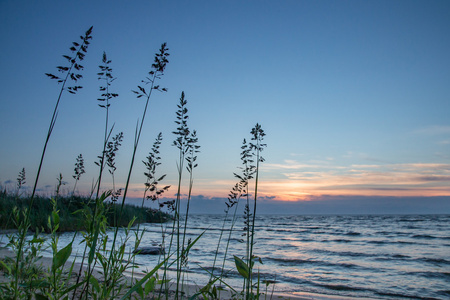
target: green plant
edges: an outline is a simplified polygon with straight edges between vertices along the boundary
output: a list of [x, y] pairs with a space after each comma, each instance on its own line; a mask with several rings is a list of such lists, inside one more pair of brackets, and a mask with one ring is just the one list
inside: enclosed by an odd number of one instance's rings
[[[177, 263], [176, 267], [177, 273], [175, 295], [175, 299], [178, 299], [180, 293], [183, 294], [183, 287], [182, 280], [183, 268], [187, 266], [189, 252], [184, 250], [190, 245], [189, 239], [186, 245], [186, 231], [193, 185], [193, 171], [198, 166], [196, 162], [199, 147], [195, 129], [192, 133], [188, 126], [187, 121], [189, 119], [187, 105], [184, 92], [182, 91], [176, 114], [176, 120], [177, 128], [173, 133], [176, 137], [172, 145], [178, 149], [179, 155], [177, 165], [178, 177], [176, 199], [174, 205], [174, 217], [171, 238], [169, 245], [169, 253], [173, 243], [173, 237], [176, 236], [175, 246], [177, 253]], [[180, 231], [181, 227], [180, 221], [181, 215], [181, 192], [183, 172], [185, 167], [185, 162], [189, 176], [186, 211], [184, 217], [184, 229], [182, 235]], [[164, 274], [164, 279], [167, 274]]]
[[146, 158], [147, 160], [142, 162], [146, 168], [146, 172], [143, 172], [147, 179], [145, 184], [145, 188], [141, 206], [142, 208], [145, 200], [150, 200], [153, 202], [158, 201], [161, 196], [170, 188], [170, 186], [166, 186], [161, 189], [157, 189], [159, 184], [166, 176], [166, 174], [159, 177], [156, 176], [156, 171], [157, 167], [161, 164], [160, 161], [161, 158], [159, 149], [162, 141], [162, 133], [159, 133], [151, 149], [151, 150]]
[[75, 179], [75, 182], [72, 193], [72, 196], [74, 196], [77, 184], [80, 179], [81, 175], [85, 174], [84, 159], [82, 155], [80, 153], [76, 159], [73, 178]]
[[[260, 162], [264, 162], [264, 158], [260, 154], [266, 146], [266, 144], [262, 143], [265, 134], [258, 122], [251, 131], [251, 138], [252, 142], [249, 143], [249, 147], [244, 147], [244, 151], [250, 150], [251, 157], [255, 159], [249, 159], [248, 163], [250, 163], [249, 172], [253, 173], [255, 177], [253, 203], [253, 211], [250, 210], [249, 196], [247, 192], [247, 203], [245, 209], [245, 223], [247, 227], [247, 248], [248, 250], [246, 258], [246, 269], [242, 269], [242, 265], [238, 264], [239, 258], [235, 256], [236, 265], [240, 274], [245, 277], [244, 284], [246, 291], [245, 295], [247, 300], [251, 298], [253, 294], [253, 267], [255, 262], [258, 261], [262, 263], [260, 258], [254, 255], [253, 252], [255, 229], [255, 223], [258, 191], [259, 171]], [[256, 160], [256, 166], [251, 164]], [[248, 153], [245, 154], [247, 157]], [[245, 272], [240, 272], [244, 270]]]
[[[48, 130], [37, 173], [30, 200], [30, 207], [32, 207], [37, 186], [47, 146], [57, 119], [58, 109], [62, 94], [64, 91], [68, 91], [69, 93], [74, 94], [82, 87], [78, 85], [66, 86], [69, 81], [73, 81], [76, 82], [83, 77], [79, 72], [84, 68], [80, 63], [84, 58], [91, 39], [92, 27], [90, 27], [86, 32], [84, 36], [81, 36], [81, 43], [73, 42], [70, 50], [73, 56], [65, 55], [62, 56], [69, 62], [66, 66], [57, 66], [58, 71], [62, 73], [64, 77], [59, 77], [50, 73], [46, 73], [47, 76], [58, 81], [58, 83], [62, 84], [53, 113]], [[21, 230], [18, 243], [16, 257], [16, 264], [15, 269], [19, 269], [20, 259], [21, 259], [27, 232], [30, 223], [29, 220], [31, 209], [28, 209], [22, 225], [17, 227], [27, 230]], [[19, 275], [16, 271], [14, 282], [14, 290], [16, 294], [18, 291]], [[14, 294], [15, 299], [18, 295]]]
[[12, 213], [12, 219], [19, 232], [7, 236], [9, 241], [7, 245], [15, 254], [21, 256], [14, 259], [8, 257], [4, 260], [0, 260], [0, 264], [7, 277], [10, 278], [10, 282], [0, 283], [0, 299], [26, 299], [32, 297], [39, 289], [49, 285], [42, 279], [43, 268], [38, 265], [45, 240], [40, 237], [40, 232], [37, 230], [31, 239], [22, 240], [22, 238], [30, 228], [30, 222], [24, 222], [26, 216], [28, 212], [27, 209], [21, 210], [14, 206]]
[[153, 90], [164, 91], [168, 90], [165, 88], [160, 88], [160, 86], [156, 84], [158, 79], [162, 77], [165, 69], [169, 61], [167, 59], [170, 54], [167, 51], [169, 50], [166, 43], [163, 43], [158, 53], [155, 54], [154, 62], [151, 67], [152, 69], [148, 74], [150, 76], [141, 82], [147, 85], [150, 85], [150, 87], [147, 91], [143, 86], [138, 86], [139, 91], [133, 91], [137, 96], [137, 98], [145, 97], [146, 99], [145, 105], [140, 122], [137, 124], [132, 155], [132, 157], [122, 200], [122, 208], [125, 203], [135, 158], [136, 153], [139, 143], [147, 111], [150, 98], [152, 94]]
[[[178, 150], [177, 170], [178, 176], [176, 199], [161, 203], [160, 198], [170, 187], [159, 188], [159, 184], [167, 175], [157, 176], [156, 170], [159, 165], [162, 134], [158, 135], [144, 163], [146, 180], [141, 207], [134, 210], [125, 204], [137, 151], [153, 90], [166, 91], [157, 84], [163, 74], [168, 63], [168, 48], [164, 42], [156, 55], [148, 77], [141, 82], [150, 86], [138, 85], [137, 91], [133, 91], [138, 97], [146, 99], [141, 118], [137, 122], [131, 159], [124, 190], [115, 187], [115, 158], [123, 139], [123, 132], [112, 135], [114, 127], [109, 118], [110, 101], [119, 95], [111, 92], [111, 84], [115, 79], [112, 74], [111, 62], [104, 51], [98, 75], [101, 81], [99, 105], [106, 112], [102, 151], [98, 158], [99, 173], [94, 181], [91, 197], [96, 191], [95, 198], [75, 196], [76, 187], [81, 175], [85, 173], [84, 160], [81, 154], [76, 158], [73, 190], [70, 197], [65, 196], [63, 176], [59, 174], [54, 198], [48, 199], [36, 196], [36, 189], [48, 143], [57, 119], [59, 104], [64, 92], [75, 94], [81, 87], [77, 82], [83, 77], [80, 73], [83, 68], [80, 63], [84, 58], [92, 36], [92, 27], [86, 31], [80, 42], [74, 42], [70, 49], [71, 55], [63, 55], [68, 64], [57, 67], [61, 77], [47, 73], [48, 77], [57, 80], [61, 87], [50, 123], [31, 196], [23, 200], [20, 193], [25, 183], [25, 168], [19, 174], [14, 197], [3, 192], [0, 204], [11, 206], [11, 198], [15, 198], [13, 213], [14, 223], [19, 233], [9, 236], [9, 245], [16, 255], [16, 259], [7, 259], [0, 262], [2, 268], [12, 280], [0, 286], [0, 298], [25, 299], [66, 299], [70, 297], [84, 299], [108, 299], [138, 297], [144, 299], [147, 295], [157, 296], [156, 291], [159, 287], [159, 298], [169, 297], [167, 271], [176, 267], [175, 300], [185, 297], [184, 284], [190, 251], [203, 234], [192, 240], [187, 238], [187, 229], [198, 153], [200, 148], [196, 131], [189, 128], [187, 102], [183, 91], [176, 112], [176, 125], [174, 145]], [[239, 179], [228, 197], [226, 213], [208, 284], [191, 297], [220, 298], [221, 287], [215, 285], [219, 282], [230, 289], [237, 298], [256, 299], [262, 296], [260, 274], [254, 271], [254, 262], [261, 261], [253, 252], [258, 189], [259, 166], [263, 159], [260, 154], [266, 145], [262, 143], [265, 133], [257, 123], [251, 132], [251, 143], [243, 142], [241, 157], [243, 163], [242, 174], [234, 175]], [[145, 199], [158, 203], [159, 209], [153, 211], [161, 222], [169, 219], [160, 209], [166, 206], [173, 212], [171, 235], [168, 251], [163, 252], [159, 263], [140, 280], [134, 280], [134, 259], [145, 232], [138, 223], [147, 221], [148, 214], [143, 213]], [[232, 232], [237, 218], [238, 203], [243, 198], [247, 200], [245, 207], [245, 220], [246, 250], [243, 256], [234, 255], [236, 269], [243, 278], [243, 291], [239, 294], [225, 282], [225, 264]], [[61, 247], [58, 234], [63, 230], [77, 230], [84, 229], [82, 242], [85, 248], [82, 258], [82, 267], [87, 260], [85, 271], [80, 268], [76, 283], [70, 281], [74, 266], [73, 262], [67, 267], [77, 232], [70, 243]], [[232, 221], [220, 274], [215, 269], [223, 233], [230, 211], [234, 207]], [[49, 246], [52, 254], [52, 265], [46, 270], [38, 267], [45, 241], [40, 232], [47, 229]], [[112, 180], [112, 189], [102, 192], [102, 176], [105, 168], [109, 169]], [[182, 191], [186, 187], [186, 211], [181, 211]], [[133, 273], [131, 283], [126, 282], [124, 273], [130, 269]], [[249, 182], [254, 179], [254, 194], [249, 194]], [[165, 249], [165, 234], [168, 230], [161, 225], [163, 237], [162, 245]], [[34, 236], [30, 238], [27, 232], [31, 229], [35, 230]], [[133, 247], [127, 246], [135, 234]], [[161, 269], [164, 273], [161, 280], [158, 273]], [[112, 246], [108, 241], [112, 230]], [[123, 234], [117, 234], [123, 225]], [[121, 203], [117, 203], [123, 190]], [[137, 223], [137, 230], [131, 229]], [[40, 228], [45, 221], [47, 226]], [[258, 276], [255, 283], [253, 275]]]
[[115, 177], [114, 175], [117, 168], [116, 169], [115, 162], [115, 158], [116, 154], [119, 149], [123, 140], [123, 132], [120, 132], [113, 137], [112, 140], [107, 143], [106, 152], [106, 165], [107, 165], [109, 169], [108, 170], [112, 178], [112, 192], [116, 191], [115, 181]]
[[[158, 201], [161, 196], [171, 187], [169, 186], [164, 186], [162, 189], [158, 188], [159, 183], [167, 176], [165, 174], [161, 176], [157, 177], [156, 171], [158, 166], [161, 165], [160, 160], [161, 159], [159, 150], [162, 140], [162, 133], [160, 132], [154, 142], [150, 152], [143, 163], [146, 168], [146, 172], [143, 173], [146, 177], [145, 187], [141, 205], [141, 210], [144, 210], [144, 204], [145, 200], [150, 200], [154, 202]], [[135, 233], [135, 249], [138, 249], [142, 236], [144, 232], [140, 233], [140, 223], [138, 223], [137, 229]], [[132, 281], [134, 277], [134, 269], [132, 275]], [[164, 246], [160, 245], [161, 249]], [[133, 265], [134, 263], [134, 256], [133, 258]], [[160, 221], [163, 223], [163, 220]]]
[[109, 129], [109, 114], [110, 100], [119, 96], [117, 93], [112, 93], [110, 90], [111, 83], [116, 79], [112, 74], [112, 69], [110, 65], [112, 61], [107, 58], [106, 52], [103, 52], [102, 60], [102, 64], [99, 66], [100, 72], [97, 73], [98, 79], [104, 81], [104, 85], [100, 86], [101, 97], [97, 99], [100, 103], [98, 104], [100, 108], [105, 108], [105, 127], [104, 134], [103, 147], [102, 154], [98, 157], [100, 161], [95, 163], [100, 167], [99, 174], [97, 181], [97, 190], [96, 197], [99, 197], [100, 188], [101, 184], [103, 171], [105, 166], [105, 157], [109, 152], [111, 158], [111, 152], [115, 152], [123, 137], [123, 133], [119, 133], [120, 137], [116, 135], [116, 139], [117, 145], [112, 150], [107, 148], [109, 144], [108, 141], [114, 127], [114, 125]]
[[63, 181], [63, 177], [61, 173], [60, 173], [58, 177], [57, 178], [57, 184], [55, 194], [56, 199], [60, 196], [61, 188], [62, 186], [67, 184], [67, 182]]
[[[169, 56], [168, 49], [166, 43], [162, 43], [159, 53], [155, 54], [154, 62], [152, 65], [152, 70], [148, 73], [149, 77], [142, 81], [145, 84], [149, 84], [151, 89], [147, 90], [142, 86], [138, 86], [139, 91], [133, 91], [137, 96], [137, 98], [146, 97], [146, 101], [140, 122], [138, 122], [136, 129], [133, 149], [131, 161], [125, 186], [119, 213], [118, 218], [118, 222], [120, 224], [122, 217], [126, 198], [129, 186], [137, 150], [142, 132], [150, 98], [152, 94], [153, 90], [166, 91], [166, 88], [160, 88], [160, 86], [156, 84], [157, 80], [161, 78], [167, 65], [168, 61], [167, 57]], [[113, 240], [111, 248], [112, 248], [111, 253], [107, 261], [107, 269], [110, 269], [114, 262], [114, 257], [113, 252], [115, 252], [119, 226], [116, 226], [114, 230]], [[135, 244], [138, 245], [139, 241]]]
[[[219, 279], [223, 278], [225, 269], [225, 263], [227, 258], [229, 246], [234, 227], [237, 220], [237, 215], [238, 207], [241, 197], [247, 196], [247, 190], [249, 178], [246, 176], [246, 172], [243, 173], [245, 174], [239, 175], [234, 172], [234, 176], [240, 179], [233, 187], [228, 196], [226, 204], [225, 215], [216, 250], [212, 270], [210, 274], [210, 278], [209, 285], [211, 285]], [[222, 262], [222, 265], [220, 269], [220, 274], [218, 277], [214, 275], [218, 255], [226, 224], [228, 220], [229, 211], [234, 207], [233, 215], [231, 217], [231, 225], [229, 230]], [[215, 293], [213, 294], [213, 298], [220, 297], [220, 293], [221, 289], [217, 289], [215, 292], [219, 294], [215, 297]], [[241, 155], [241, 159], [246, 159], [246, 150]], [[246, 142], [244, 139], [244, 145]]]
[[[92, 218], [88, 218], [87, 229], [85, 236], [86, 243], [81, 266], [78, 274], [77, 283], [80, 278], [84, 261], [86, 257], [86, 253], [89, 247], [88, 267], [85, 284], [80, 297], [86, 292], [86, 297], [89, 292], [92, 293], [99, 292], [99, 290], [88, 291], [89, 284], [95, 283], [97, 279], [91, 276], [97, 259], [93, 265], [94, 254], [97, 250], [97, 243], [100, 239], [99, 234], [102, 233], [106, 244], [107, 236], [105, 230], [107, 222], [107, 210], [103, 202], [112, 194], [116, 197], [121, 191], [115, 191], [114, 180], [114, 172], [116, 169], [114, 162], [115, 154], [118, 150], [123, 138], [123, 133], [121, 132], [114, 137], [112, 142], [109, 141], [114, 125], [110, 129], [108, 124], [109, 120], [109, 114], [110, 100], [118, 96], [118, 94], [110, 92], [111, 82], [115, 80], [112, 74], [112, 68], [109, 66], [112, 60], [108, 60], [106, 53], [103, 51], [102, 63], [99, 67], [101, 72], [97, 73], [99, 80], [104, 80], [104, 85], [100, 85], [101, 97], [96, 100], [100, 101], [99, 107], [104, 108], [106, 112], [103, 146], [102, 154], [98, 157], [100, 162], [95, 162], [99, 167], [99, 173], [96, 184], [97, 189], [92, 214], [86, 213]], [[102, 181], [102, 177], [105, 166], [105, 157], [106, 163], [110, 168], [110, 173], [113, 179], [113, 190], [103, 193], [100, 197], [100, 189]], [[111, 268], [115, 266], [113, 261], [105, 260], [109, 263], [103, 268], [105, 278], [108, 278], [108, 274], [112, 274]], [[116, 250], [113, 246], [111, 257], [118, 255]], [[117, 226], [116, 217], [116, 213], [114, 210], [114, 226]], [[90, 207], [86, 206], [83, 211], [90, 212]], [[119, 256], [122, 251], [118, 248]], [[102, 266], [105, 259], [102, 259]], [[102, 232], [100, 228], [103, 228]]]
[[[6, 215], [5, 212], [7, 213], [12, 211], [11, 209], [16, 206], [15, 202], [19, 202], [21, 195], [20, 191], [23, 186], [26, 182], [26, 177], [25, 168], [23, 168], [19, 173], [17, 179], [16, 178], [17, 183], [17, 187], [13, 202], [14, 202], [7, 210], [5, 206], [1, 211], [2, 213], [0, 220], [6, 220], [6, 222], [2, 222], [4, 228], [7, 229], [10, 225], [10, 224], [12, 213], [9, 213], [9, 215]], [[8, 194], [5, 187], [5, 189], [0, 194], [1, 198], [6, 200], [8, 198]]]
[[26, 177], [25, 168], [23, 168], [19, 173], [17, 180], [17, 185], [16, 198], [19, 198], [20, 196], [20, 191], [23, 186], [26, 182]]
[[[246, 198], [246, 203], [244, 210], [244, 231], [243, 236], [246, 236], [246, 253], [242, 258], [234, 254], [234, 260], [236, 269], [243, 278], [243, 291], [239, 294], [247, 299], [259, 298], [261, 296], [260, 289], [260, 282], [259, 271], [256, 285], [253, 284], [253, 268], [256, 261], [262, 263], [261, 259], [253, 254], [257, 200], [258, 191], [259, 169], [259, 164], [265, 160], [260, 155], [266, 145], [262, 143], [265, 134], [260, 125], [258, 123], [251, 131], [251, 142], [249, 143], [244, 139], [242, 147], [241, 158], [242, 163], [241, 174], [234, 173], [234, 176], [239, 180], [233, 187], [228, 196], [226, 204], [226, 213], [224, 223], [225, 224], [230, 209], [235, 206], [234, 214], [231, 220], [231, 226], [225, 250], [220, 277], [214, 277], [214, 268], [222, 237], [222, 234], [220, 235], [210, 279], [210, 282], [224, 276], [224, 268], [229, 246], [229, 243], [236, 219], [236, 214], [239, 202], [241, 198]], [[249, 192], [249, 182], [254, 179], [253, 209], [250, 208], [251, 195]], [[256, 287], [256, 294], [252, 291]]]
[[48, 227], [50, 231], [50, 243], [52, 251], [52, 264], [48, 272], [47, 280], [48, 284], [48, 289], [43, 293], [39, 295], [48, 299], [61, 299], [65, 296], [66, 300], [69, 292], [76, 288], [76, 286], [72, 286], [68, 283], [73, 272], [74, 262], [72, 262], [71, 266], [67, 272], [65, 270], [65, 265], [72, 252], [73, 240], [66, 246], [59, 250], [58, 249], [59, 238], [58, 233], [60, 222], [59, 210], [57, 208], [57, 198], [51, 200], [53, 209], [51, 216], [48, 217]]
[[[83, 209], [76, 212], [82, 214], [85, 221], [85, 225], [86, 231], [83, 232], [83, 242], [85, 247], [80, 268], [77, 279], [77, 285], [81, 277], [82, 269], [87, 254], [88, 264], [88, 268], [85, 274], [85, 280], [82, 282], [83, 286], [80, 298], [81, 299], [84, 293], [88, 293], [91, 282], [91, 278], [93, 271], [95, 254], [98, 250], [97, 246], [101, 238], [101, 234], [106, 235], [106, 229], [107, 225], [106, 218], [106, 209], [104, 204], [104, 200], [111, 195], [109, 191], [104, 193], [98, 198], [96, 198], [92, 210], [89, 205], [85, 205]], [[74, 298], [75, 296], [76, 290], [74, 293]]]
[[85, 68], [79, 63], [84, 60], [89, 45], [92, 38], [92, 31], [93, 27], [92, 26], [86, 31], [84, 36], [80, 36], [81, 42], [73, 42], [71, 48], [70, 46], [71, 55], [62, 55], [67, 60], [68, 64], [64, 66], [58, 66], [57, 70], [62, 73], [61, 77], [55, 75], [50, 73], [44, 73], [50, 78], [58, 81], [61, 85], [60, 91], [55, 105], [44, 145], [32, 193], [31, 198], [33, 200], [36, 190], [47, 146], [57, 119], [58, 109], [63, 92], [66, 91], [72, 94], [76, 94], [77, 91], [83, 87], [79, 85], [66, 86], [71, 82], [78, 85], [78, 81], [83, 77], [80, 72]]

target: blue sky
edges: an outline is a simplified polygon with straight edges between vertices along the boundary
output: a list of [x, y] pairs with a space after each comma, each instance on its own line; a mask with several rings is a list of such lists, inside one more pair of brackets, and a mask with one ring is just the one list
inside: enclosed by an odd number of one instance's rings
[[226, 197], [235, 180], [233, 174], [239, 165], [240, 144], [257, 122], [261, 124], [267, 135], [261, 179], [261, 196], [270, 201], [313, 201], [361, 197], [431, 197], [450, 196], [450, 3], [446, 1], [88, 1], [0, 1], [2, 55], [0, 59], [0, 75], [2, 87], [0, 91], [2, 129], [0, 133], [0, 182], [11, 189], [19, 171], [25, 166], [28, 186], [32, 185], [49, 121], [59, 90], [59, 86], [44, 75], [64, 63], [62, 56], [89, 26], [94, 26], [93, 39], [84, 62], [83, 89], [75, 96], [64, 94], [57, 122], [48, 150], [39, 187], [49, 193], [54, 189], [57, 176], [62, 173], [70, 190], [75, 159], [81, 152], [85, 158], [87, 171], [78, 186], [81, 191], [88, 190], [97, 172], [94, 162], [102, 147], [104, 112], [97, 105], [99, 82], [96, 75], [103, 50], [108, 53], [116, 79], [111, 88], [120, 95], [111, 105], [111, 116], [117, 130], [124, 132], [125, 140], [117, 158], [117, 181], [123, 184], [130, 161], [134, 129], [144, 105], [132, 92], [148, 72], [155, 53], [163, 42], [167, 42], [171, 54], [165, 74], [160, 83], [169, 89], [167, 93], [154, 94], [132, 178], [132, 197], [140, 197], [145, 180], [141, 164], [158, 132], [163, 132], [161, 173], [168, 173], [166, 184], [175, 184], [176, 150], [171, 146], [176, 107], [181, 91], [185, 91], [190, 115], [190, 126], [198, 131], [199, 142], [202, 147], [195, 176], [194, 194], [203, 199]]

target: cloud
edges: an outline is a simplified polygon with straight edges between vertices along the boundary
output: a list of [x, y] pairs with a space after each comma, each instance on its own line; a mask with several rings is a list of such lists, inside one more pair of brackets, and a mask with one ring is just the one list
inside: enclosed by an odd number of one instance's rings
[[[444, 197], [419, 197], [415, 196], [403, 197], [381, 196], [330, 195], [310, 196], [308, 201], [282, 201], [276, 200], [271, 197], [263, 198], [259, 199], [257, 207], [257, 215], [272, 214], [379, 214], [450, 214], [450, 196]], [[195, 214], [224, 214], [226, 198], [216, 197], [210, 197], [203, 195], [197, 195], [192, 198], [190, 205], [190, 213]], [[181, 211], [185, 211], [186, 207], [186, 201], [182, 199], [182, 203]], [[243, 205], [238, 207], [238, 214], [242, 214]], [[139, 199], [129, 199], [130, 203], [134, 201], [139, 202]]]
[[344, 166], [336, 164], [305, 164], [292, 160], [287, 160], [280, 164], [271, 164], [270, 167], [273, 172], [280, 171], [284, 178], [273, 180], [267, 179], [260, 186], [261, 192], [268, 196], [275, 195], [277, 200], [288, 200], [293, 201], [301, 199], [308, 199], [312, 196], [319, 196], [324, 194], [339, 195], [345, 194], [350, 195], [395, 196], [439, 196], [450, 195], [450, 188], [448, 183], [450, 179], [450, 164], [437, 163], [375, 164], [355, 164], [348, 166]]
[[331, 169], [335, 168], [337, 169], [342, 168], [341, 166], [337, 166], [332, 164], [332, 160], [325, 160], [327, 161], [319, 160], [315, 160], [311, 161], [308, 163], [300, 163], [295, 160], [284, 160], [284, 163], [266, 163], [260, 167], [263, 169], [266, 170], [282, 170], [282, 169], [286, 170], [299, 169], [297, 170], [304, 169]]
[[[376, 163], [343, 165], [336, 161], [328, 160], [319, 160], [309, 161], [304, 163], [293, 159], [288, 159], [280, 163], [264, 164], [262, 169], [264, 173], [260, 178], [258, 193], [261, 200], [295, 201], [308, 199], [326, 194], [335, 196], [342, 195], [411, 197], [412, 196], [443, 196], [450, 195], [450, 164], [440, 163]], [[197, 199], [204, 197], [208, 199], [226, 198], [230, 190], [236, 182], [236, 178], [231, 177], [226, 180], [212, 180], [208, 178], [196, 178], [193, 193], [198, 195]], [[139, 191], [129, 193], [129, 197], [142, 197], [143, 187], [139, 183]], [[165, 195], [174, 199], [176, 190], [173, 186]], [[253, 182], [250, 183], [250, 191], [254, 190]], [[138, 186], [132, 185], [132, 189]]]
[[444, 125], [433, 125], [435, 126], [430, 126], [419, 129], [414, 132], [414, 133], [418, 134], [431, 135], [443, 135], [450, 134], [450, 126]]
[[426, 182], [426, 181], [430, 181], [432, 182], [437, 181], [450, 182], [450, 176], [440, 175], [431, 175], [427, 176], [420, 176], [418, 179], [418, 180]]

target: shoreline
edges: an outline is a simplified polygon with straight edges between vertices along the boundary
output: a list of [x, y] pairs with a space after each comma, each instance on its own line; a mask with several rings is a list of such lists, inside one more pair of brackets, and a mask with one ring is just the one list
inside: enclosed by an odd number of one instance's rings
[[[271, 292], [266, 296], [261, 296], [261, 299], [281, 299], [304, 300], [329, 300], [362, 299], [374, 299], [372, 298], [359, 298], [342, 296], [318, 294], [307, 292], [295, 292], [291, 293], [285, 292]], [[14, 257], [14, 253], [9, 249], [6, 246], [3, 242], [0, 245], [0, 259], [7, 257]], [[184, 287], [188, 296], [194, 295], [201, 287], [191, 284], [185, 284]], [[39, 261], [44, 269], [50, 269], [52, 264], [52, 259], [48, 257], [43, 257]], [[231, 299], [231, 292], [227, 290], [221, 291], [221, 295], [220, 299]], [[8, 278], [1, 271], [0, 278], [0, 283], [8, 282]], [[73, 260], [69, 259], [65, 265], [65, 269], [68, 270]], [[82, 264], [75, 262], [74, 266], [74, 270], [79, 270]], [[140, 279], [145, 275], [140, 273], [135, 273], [135, 279]], [[131, 280], [131, 274], [123, 274], [129, 283]], [[170, 293], [174, 293], [175, 289], [172, 285], [169, 289]], [[155, 295], [159, 292], [155, 292], [151, 295]], [[172, 299], [173, 297], [168, 298]]]

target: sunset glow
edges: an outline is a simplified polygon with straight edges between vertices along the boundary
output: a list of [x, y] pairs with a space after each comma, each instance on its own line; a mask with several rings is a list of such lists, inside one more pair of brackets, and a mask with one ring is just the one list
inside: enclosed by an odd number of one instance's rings
[[[3, 84], [0, 94], [2, 105], [0, 116], [4, 127], [0, 134], [0, 187], [15, 192], [17, 173], [24, 168], [28, 177], [22, 191], [29, 192], [32, 188], [49, 120], [60, 86], [45, 77], [46, 72], [56, 72], [70, 43], [92, 25], [93, 37], [78, 84], [83, 87], [77, 94], [63, 93], [53, 134], [50, 140], [38, 185], [38, 192], [47, 196], [55, 192], [56, 178], [63, 177], [63, 191], [71, 193], [75, 184], [73, 177], [75, 158], [83, 154], [87, 171], [76, 185], [76, 193], [89, 194], [98, 171], [96, 163], [102, 150], [105, 116], [96, 99], [100, 98], [98, 68], [104, 51], [108, 54], [115, 79], [111, 84], [111, 91], [118, 94], [109, 108], [110, 125], [114, 124], [113, 135], [123, 131], [124, 138], [116, 157], [115, 188], [124, 188], [130, 166], [136, 125], [144, 109], [144, 103], [134, 92], [148, 73], [156, 50], [166, 41], [169, 49], [169, 62], [159, 83], [167, 92], [153, 93], [133, 167], [127, 197], [141, 200], [144, 195], [145, 169], [142, 163], [158, 133], [162, 132], [161, 159], [157, 174], [168, 174], [160, 184], [173, 186], [163, 197], [173, 198], [177, 189], [177, 150], [173, 145], [177, 105], [181, 92], [186, 94], [189, 129], [196, 130], [199, 141], [198, 168], [194, 170], [192, 195], [201, 200], [225, 200], [238, 179], [232, 174], [241, 172], [240, 152], [243, 139], [251, 140], [250, 130], [259, 122], [266, 134], [258, 188], [258, 200], [270, 202], [316, 201], [329, 197], [446, 197], [450, 200], [450, 159], [449, 86], [450, 52], [448, 6], [446, 2], [418, 2], [393, 5], [389, 2], [369, 2], [321, 3], [302, 1], [228, 4], [224, 2], [192, 3], [166, 2], [157, 4], [159, 13], [147, 18], [154, 5], [141, 0], [131, 5], [109, 2], [111, 14], [104, 14], [104, 6], [96, 2], [78, 4], [53, 1], [15, 5], [7, 1], [1, 3], [3, 54], [1, 61]], [[106, 170], [101, 185], [105, 190], [113, 187], [111, 175]], [[183, 177], [181, 194], [186, 195], [187, 177]], [[254, 193], [253, 180], [249, 188]]]

